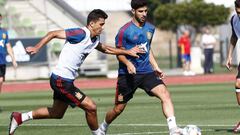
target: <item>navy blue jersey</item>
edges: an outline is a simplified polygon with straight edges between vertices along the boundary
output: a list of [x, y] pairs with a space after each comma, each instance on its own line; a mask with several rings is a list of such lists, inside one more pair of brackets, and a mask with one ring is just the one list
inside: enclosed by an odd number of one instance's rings
[[[120, 29], [115, 39], [115, 43], [117, 48], [121, 48], [130, 49], [137, 45], [142, 49], [146, 51], [146, 53], [138, 55], [141, 57], [137, 58], [130, 56], [126, 56], [127, 59], [133, 63], [136, 69], [136, 73], [139, 74], [143, 74], [153, 72], [152, 65], [150, 64], [149, 57], [151, 45], [152, 36], [153, 36], [155, 29], [155, 27], [149, 23], [147, 22], [142, 26], [144, 27], [140, 27], [136, 26], [132, 21], [130, 22], [129, 22], [122, 27]], [[128, 74], [127, 68], [125, 64], [121, 62], [119, 62], [119, 74]]]
[[6, 54], [7, 56], [6, 44], [9, 43], [8, 36], [8, 34], [6, 30], [1, 28], [0, 29], [0, 64], [6, 64]]

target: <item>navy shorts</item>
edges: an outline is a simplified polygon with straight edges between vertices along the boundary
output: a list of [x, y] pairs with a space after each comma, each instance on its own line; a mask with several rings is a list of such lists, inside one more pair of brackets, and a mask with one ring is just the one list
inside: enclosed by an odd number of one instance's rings
[[190, 54], [184, 54], [180, 57], [182, 57], [182, 61], [185, 62], [190, 62], [191, 61], [191, 57]]
[[50, 83], [51, 87], [52, 88], [54, 92], [53, 97], [54, 100], [59, 100], [64, 102], [68, 104], [73, 108], [77, 106], [80, 107], [82, 101], [85, 99], [86, 95], [82, 92], [76, 87], [75, 88], [73, 81], [75, 80], [66, 79], [68, 78], [63, 78], [54, 74], [52, 74], [50, 79]]
[[4, 64], [0, 64], [0, 77], [4, 77], [3, 78], [5, 77], [6, 69], [6, 65]]
[[157, 86], [162, 84], [165, 85], [163, 81], [154, 73], [156, 72], [153, 72], [144, 74], [139, 74], [131, 75], [133, 74], [120, 75], [118, 76], [118, 80], [117, 85], [115, 99], [115, 104], [127, 103], [133, 96], [137, 88], [140, 88], [144, 90], [149, 96], [153, 96], [151, 92], [152, 89]]
[[239, 62], [238, 69], [238, 73], [236, 77], [236, 79], [240, 79], [240, 64]]

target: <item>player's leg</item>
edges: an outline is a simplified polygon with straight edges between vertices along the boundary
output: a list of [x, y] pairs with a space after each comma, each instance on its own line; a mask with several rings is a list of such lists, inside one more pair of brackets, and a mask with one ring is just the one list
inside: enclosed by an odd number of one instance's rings
[[6, 65], [0, 65], [0, 94], [1, 92], [3, 83], [5, 79], [6, 67]]
[[[237, 77], [235, 85], [236, 91], [236, 96], [238, 105], [240, 105], [240, 72], [238, 71], [238, 74]], [[240, 133], [240, 123], [239, 121], [235, 127], [234, 127], [233, 131], [236, 133]], [[238, 68], [239, 71], [240, 70], [240, 67], [238, 67]]]
[[113, 121], [123, 112], [127, 104], [128, 103], [123, 103], [125, 104], [115, 104], [115, 105], [112, 109], [107, 112], [104, 120], [101, 124], [100, 126], [100, 130], [104, 132], [106, 134], [107, 131], [109, 126], [112, 122]]
[[167, 120], [168, 127], [170, 132], [170, 135], [180, 135], [182, 134], [182, 130], [177, 126], [175, 117], [174, 112], [174, 107], [171, 99], [170, 94], [166, 87], [164, 87], [166, 86], [162, 84], [160, 85], [159, 85], [155, 87], [151, 90], [152, 94], [154, 95], [161, 100], [163, 113], [165, 116]]
[[123, 112], [126, 106], [128, 101], [132, 98], [135, 91], [137, 87], [136, 81], [134, 75], [120, 75], [118, 78], [117, 86], [116, 90], [115, 99], [115, 104], [113, 108], [107, 112], [103, 123], [101, 124], [100, 129], [102, 131], [105, 133], [106, 133], [109, 126], [112, 122], [114, 120]]
[[[236, 81], [235, 85], [236, 91], [236, 96], [238, 105], [240, 105], [240, 78], [237, 78]], [[240, 76], [239, 75], [239, 77], [240, 77]]]
[[97, 113], [97, 107], [95, 103], [90, 97], [86, 96], [79, 107], [81, 108], [85, 111], [85, 115], [87, 123], [90, 129], [92, 130], [93, 134], [97, 134], [98, 130], [98, 126]]
[[154, 96], [160, 99], [163, 113], [167, 120], [168, 127], [170, 132], [170, 135], [176, 135], [181, 134], [181, 131], [179, 127], [177, 126], [175, 117], [174, 112], [174, 107], [171, 98], [170, 94], [162, 80], [154, 73], [150, 73], [146, 75], [143, 82], [140, 86], [140, 88], [144, 89], [150, 96]]
[[2, 90], [2, 88], [4, 78], [2, 77], [0, 77], [0, 94]]
[[63, 117], [66, 110], [68, 106], [67, 104], [62, 101], [58, 100], [54, 100], [52, 107], [45, 107], [34, 110], [29, 112], [23, 113], [18, 112], [14, 112], [11, 114], [9, 128], [9, 135], [13, 135], [15, 131], [18, 127], [19, 126], [23, 123], [29, 120], [36, 119], [61, 119]]

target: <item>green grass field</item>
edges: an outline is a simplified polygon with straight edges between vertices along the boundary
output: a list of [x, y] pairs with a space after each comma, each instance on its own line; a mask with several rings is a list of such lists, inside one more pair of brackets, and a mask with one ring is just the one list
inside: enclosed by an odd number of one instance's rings
[[[171, 92], [175, 108], [175, 112], [178, 124], [182, 127], [188, 124], [194, 124], [199, 126], [202, 130], [202, 135], [232, 135], [232, 128], [237, 121], [239, 121], [239, 117], [240, 111], [238, 106], [237, 106], [233, 84], [226, 84], [191, 85], [169, 86], [168, 88]], [[140, 90], [139, 89], [120, 117], [114, 121], [109, 130], [108, 135], [168, 135], [168, 131], [165, 118], [162, 113], [160, 102], [156, 98], [148, 97], [145, 93]], [[69, 108], [62, 120], [38, 120], [26, 122], [16, 131], [15, 135], [90, 135], [90, 131], [87, 126], [85, 119], [84, 112], [80, 109], [75, 109]], [[23, 112], [45, 106], [50, 106], [52, 102], [52, 95], [50, 90], [47, 92], [38, 92], [16, 93], [4, 93], [0, 95], [0, 105], [3, 110], [0, 114], [0, 135], [7, 135], [10, 113], [13, 111], [18, 111]], [[99, 123], [103, 121], [106, 111], [112, 107], [114, 99], [115, 89], [108, 89], [106, 90], [89, 90], [83, 91], [95, 100], [98, 106], [98, 115]]]

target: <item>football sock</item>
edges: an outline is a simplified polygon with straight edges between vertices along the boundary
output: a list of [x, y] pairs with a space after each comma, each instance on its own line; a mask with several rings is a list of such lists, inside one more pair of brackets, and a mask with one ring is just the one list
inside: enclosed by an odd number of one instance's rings
[[174, 116], [170, 117], [168, 117], [167, 120], [168, 128], [171, 129], [177, 127], [176, 122], [176, 120]]
[[102, 123], [100, 128], [105, 131], [107, 130], [109, 125], [105, 120], [105, 118], [103, 122], [104, 123]]
[[31, 110], [30, 112], [24, 113], [23, 112], [21, 116], [22, 118], [22, 122], [23, 122], [33, 119], [32, 112]]
[[92, 130], [92, 135], [98, 135], [99, 131], [99, 129], [95, 130]]
[[236, 90], [235, 88], [236, 92], [240, 92], [240, 88], [236, 88]]

